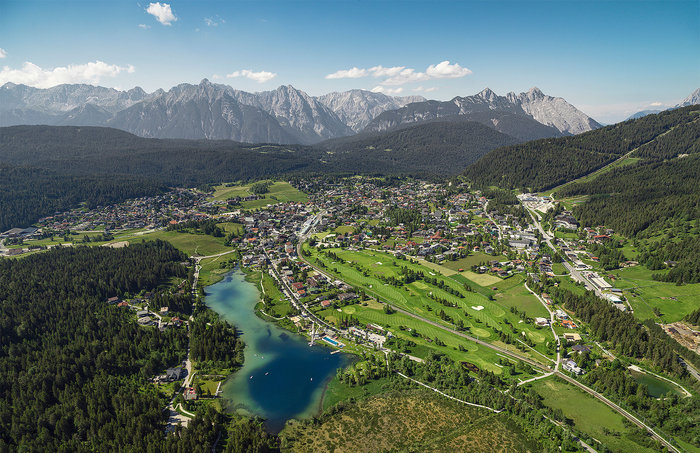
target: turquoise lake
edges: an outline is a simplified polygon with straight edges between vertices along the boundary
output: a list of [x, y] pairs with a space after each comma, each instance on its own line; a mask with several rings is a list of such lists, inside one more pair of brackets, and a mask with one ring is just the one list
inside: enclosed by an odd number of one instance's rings
[[345, 353], [330, 354], [331, 349], [318, 346], [310, 347], [304, 339], [258, 317], [253, 310], [259, 299], [259, 293], [256, 286], [244, 280], [242, 272], [235, 270], [224, 276], [223, 280], [206, 288], [206, 304], [240, 331], [245, 345], [245, 361], [243, 367], [224, 383], [222, 390], [228, 410], [266, 418], [266, 427], [273, 432], [277, 432], [283, 428], [285, 422], [292, 418], [301, 418], [316, 414], [319, 410], [325, 386], [335, 374], [337, 369], [347, 366], [351, 360]]

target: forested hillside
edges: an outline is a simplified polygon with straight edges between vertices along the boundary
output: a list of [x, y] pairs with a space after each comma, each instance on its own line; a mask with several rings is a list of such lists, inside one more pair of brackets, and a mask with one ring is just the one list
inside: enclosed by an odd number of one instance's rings
[[398, 170], [410, 173], [429, 173], [441, 175], [457, 174], [464, 166], [474, 162], [491, 150], [499, 147], [517, 143], [518, 140], [479, 123], [458, 118], [425, 123], [381, 133], [371, 133], [326, 141], [317, 146], [333, 153], [332, 159], [343, 168], [350, 168], [352, 160], [359, 170], [371, 172], [394, 173]]
[[89, 208], [120, 202], [129, 198], [133, 198], [154, 194], [166, 189], [165, 185], [152, 179], [123, 176], [118, 179], [92, 176], [79, 176], [63, 175], [51, 170], [36, 168], [16, 167], [0, 164], [0, 231], [4, 231], [12, 227], [25, 227], [42, 217], [58, 212], [68, 210], [84, 202]]
[[244, 181], [285, 175], [342, 173], [442, 175], [453, 174], [491, 149], [516, 142], [511, 138], [481, 124], [463, 121], [443, 122], [406, 127], [402, 130], [328, 142], [316, 147], [245, 144], [231, 141], [212, 141], [144, 139], [117, 129], [89, 127], [19, 126], [0, 128], [0, 169], [4, 177], [0, 179], [0, 231], [15, 227], [26, 227], [39, 218], [75, 207], [84, 201], [90, 206], [120, 202], [129, 198], [156, 194], [170, 186], [192, 186], [238, 180]]
[[105, 303], [107, 297], [149, 290], [171, 276], [186, 277], [186, 269], [178, 263], [186, 257], [167, 243], [157, 241], [119, 249], [82, 247], [56, 249], [19, 260], [0, 260], [0, 369], [0, 451], [145, 451], [163, 444], [163, 402], [152, 392], [144, 391], [141, 384], [144, 379], [180, 362], [186, 356], [187, 338], [185, 329], [160, 331], [138, 327], [128, 310], [120, 310]]
[[590, 179], [565, 186], [556, 192], [557, 197], [588, 195], [589, 200], [574, 207], [574, 213], [583, 226], [605, 225], [627, 236], [632, 236], [646, 241], [639, 244], [638, 260], [654, 271], [666, 268], [666, 262], [674, 262], [668, 273], [659, 273], [654, 276], [658, 280], [682, 283], [700, 283], [700, 231], [698, 221], [700, 217], [700, 110], [696, 109], [694, 113], [695, 120], [680, 124], [668, 133], [634, 151], [629, 157], [639, 160], [630, 164], [619, 166]]
[[590, 173], [610, 163], [633, 150], [656, 139], [661, 140], [659, 145], [648, 144], [645, 148], [645, 152], [653, 152], [654, 146], [663, 149], [667, 147], [669, 141], [687, 142], [688, 134], [671, 134], [667, 137], [659, 136], [677, 126], [691, 123], [696, 120], [700, 107], [692, 106], [685, 108], [668, 111], [621, 123], [571, 137], [538, 140], [519, 145], [494, 150], [466, 169], [465, 175], [477, 184], [487, 186], [494, 185], [505, 188], [520, 188], [536, 191], [546, 190]]

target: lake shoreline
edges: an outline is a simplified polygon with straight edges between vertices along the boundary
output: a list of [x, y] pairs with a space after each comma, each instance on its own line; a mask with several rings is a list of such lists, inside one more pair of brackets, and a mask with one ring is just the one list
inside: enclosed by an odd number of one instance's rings
[[232, 412], [243, 411], [265, 420], [266, 429], [273, 433], [281, 431], [288, 420], [312, 417], [322, 413], [324, 399], [329, 383], [339, 368], [345, 368], [352, 359], [346, 354], [330, 354], [331, 348], [308, 345], [308, 339], [298, 333], [285, 328], [272, 320], [263, 319], [255, 308], [262, 298], [257, 285], [249, 279], [251, 273], [237, 267], [223, 275], [222, 281], [205, 288], [205, 302], [208, 307], [241, 331], [241, 338], [246, 343], [244, 364], [240, 369], [230, 375], [222, 386], [222, 394], [227, 410]]

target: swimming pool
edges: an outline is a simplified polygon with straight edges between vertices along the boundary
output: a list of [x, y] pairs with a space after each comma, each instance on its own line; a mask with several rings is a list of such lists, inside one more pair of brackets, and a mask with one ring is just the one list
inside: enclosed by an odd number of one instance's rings
[[339, 347], [343, 347], [344, 345], [326, 336], [325, 335], [322, 339], [328, 343], [334, 346]]

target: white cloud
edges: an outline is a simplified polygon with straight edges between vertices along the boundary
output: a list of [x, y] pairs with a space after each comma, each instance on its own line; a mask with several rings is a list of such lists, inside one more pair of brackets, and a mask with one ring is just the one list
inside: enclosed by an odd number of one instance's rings
[[458, 63], [452, 64], [446, 60], [435, 65], [429, 65], [425, 72], [416, 72], [413, 68], [408, 68], [401, 71], [396, 75], [384, 81], [383, 84], [392, 85], [400, 85], [411, 82], [435, 79], [454, 78], [460, 78], [472, 74], [472, 71], [459, 65]]
[[386, 67], [380, 66], [375, 66], [368, 69], [354, 67], [346, 70], [340, 70], [325, 76], [326, 79], [358, 78], [371, 76], [377, 78], [387, 78], [380, 83], [383, 85], [402, 85], [410, 82], [425, 81], [434, 79], [455, 78], [461, 78], [473, 73], [472, 71], [459, 65], [458, 63], [452, 64], [446, 60], [436, 64], [428, 66], [424, 73], [417, 71], [413, 68], [407, 68], [404, 66]]
[[664, 105], [663, 103], [659, 102], [653, 102], [649, 104], [650, 106], [657, 107]]
[[425, 88], [422, 86], [420, 86], [415, 88], [411, 91], [418, 92], [423, 92], [427, 93], [435, 91], [439, 88], [435, 87], [431, 87]]
[[411, 82], [421, 81], [425, 81], [431, 78], [425, 73], [421, 72], [417, 72], [412, 68], [406, 68], [401, 71], [396, 75], [385, 80], [382, 83], [389, 85], [400, 85]]
[[400, 94], [403, 90], [404, 89], [400, 87], [398, 88], [387, 88], [380, 85], [373, 88], [371, 91], [377, 93], [382, 93], [388, 95], [396, 95]]
[[461, 67], [458, 63], [452, 64], [446, 60], [435, 65], [431, 65], [427, 68], [426, 73], [429, 77], [438, 79], [445, 78], [460, 78], [472, 74], [472, 71], [467, 68]]
[[169, 26], [173, 22], [178, 20], [172, 11], [170, 4], [157, 2], [155, 3], [150, 3], [147, 9], [146, 7], [146, 12], [154, 16], [158, 22], [159, 22], [163, 25]]
[[5, 49], [1, 48], [0, 49], [0, 58], [6, 58], [7, 56], [7, 51]]
[[263, 83], [268, 81], [276, 77], [278, 74], [266, 71], [254, 72], [250, 70], [239, 70], [226, 75], [227, 78], [231, 78], [244, 77], [255, 81], [259, 83]]
[[210, 27], [215, 27], [219, 25], [220, 24], [226, 24], [225, 20], [217, 16], [216, 18], [209, 17], [205, 18], [204, 19], [205, 24]]
[[365, 77], [369, 75], [369, 71], [366, 69], [360, 69], [356, 67], [346, 70], [340, 70], [325, 76], [326, 79], [333, 79], [354, 78], [358, 78]]
[[13, 69], [7, 66], [3, 67], [0, 71], [0, 85], [9, 82], [31, 86], [39, 88], [46, 88], [65, 83], [78, 83], [99, 84], [103, 78], [107, 78], [114, 77], [123, 72], [132, 73], [136, 70], [132, 65], [122, 66], [108, 64], [98, 60], [98, 61], [77, 65], [72, 65], [50, 69], [44, 69], [30, 62], [25, 62], [21, 69]]
[[151, 27], [149, 25], [143, 24], [139, 24], [138, 27], [142, 29], [150, 29]]
[[381, 66], [376, 66], [369, 69], [374, 77], [391, 77], [396, 75], [402, 71], [406, 67], [400, 66], [386, 68], [380, 65]]

